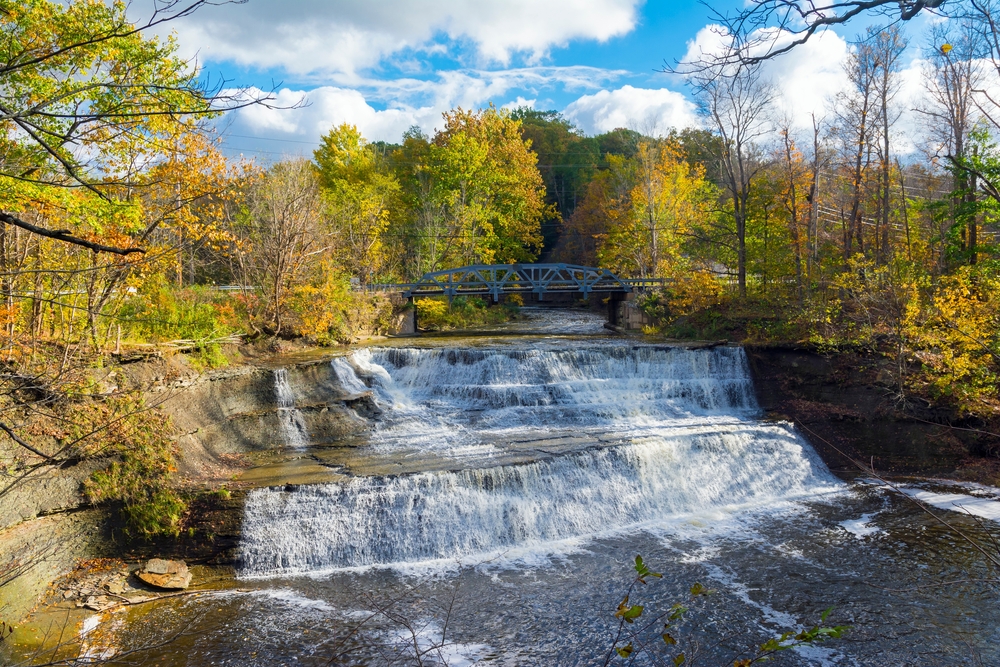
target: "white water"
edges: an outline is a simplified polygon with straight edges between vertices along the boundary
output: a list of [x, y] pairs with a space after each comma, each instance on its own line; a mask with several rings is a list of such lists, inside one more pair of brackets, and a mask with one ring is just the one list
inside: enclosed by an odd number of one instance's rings
[[579, 345], [571, 349], [370, 349], [357, 352], [349, 358], [354, 369], [370, 384], [381, 407], [389, 409], [373, 435], [372, 445], [385, 452], [435, 452], [456, 457], [487, 454], [496, 444], [557, 435], [635, 437], [680, 424], [728, 423], [756, 413], [757, 406], [742, 349], [733, 348], [697, 351], [647, 346]]
[[812, 450], [788, 425], [760, 423], [753, 418], [758, 409], [742, 349], [730, 348], [694, 351], [643, 346], [610, 346], [567, 349], [402, 349], [362, 350], [343, 362], [337, 374], [351, 369], [359, 375], [346, 381], [373, 388], [386, 414], [372, 438], [373, 446], [384, 451], [434, 450], [459, 456], [470, 447], [484, 449], [565, 432], [594, 437], [591, 447], [559, 455], [538, 454], [534, 462], [400, 476], [357, 478], [348, 483], [253, 491], [247, 498], [242, 547], [242, 575], [251, 577], [467, 557], [619, 531], [637, 524], [666, 521], [708, 509], [747, 509], [805, 497], [841, 488]]
[[899, 487], [902, 492], [928, 505], [942, 509], [965, 513], [1000, 523], [1000, 500], [959, 493], [938, 493], [911, 487]]
[[299, 450], [305, 449], [309, 445], [308, 431], [302, 415], [296, 406], [294, 394], [288, 381], [287, 369], [281, 368], [274, 372], [276, 402], [278, 406], [277, 412], [281, 434], [284, 444], [291, 448]]

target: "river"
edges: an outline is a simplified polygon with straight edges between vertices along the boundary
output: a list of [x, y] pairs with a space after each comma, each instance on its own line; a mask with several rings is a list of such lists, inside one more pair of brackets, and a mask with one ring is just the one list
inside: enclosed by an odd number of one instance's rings
[[[331, 362], [345, 386], [373, 393], [382, 415], [363, 443], [323, 448], [305, 444], [293, 413], [282, 420], [288, 447], [333, 467], [341, 482], [261, 488], [248, 494], [237, 577], [214, 590], [104, 617], [87, 640], [91, 653], [140, 646], [184, 630], [150, 660], [158, 665], [311, 665], [316, 664], [605, 665], [618, 622], [613, 615], [632, 579], [635, 555], [664, 576], [637, 587], [631, 599], [649, 619], [681, 603], [691, 611], [670, 630], [680, 643], [668, 648], [660, 638], [662, 621], [638, 635], [634, 664], [667, 664], [679, 650], [707, 665], [732, 664], [740, 652], [786, 630], [808, 628], [831, 606], [828, 623], [853, 626], [844, 638], [782, 654], [776, 664], [823, 665], [923, 665], [1000, 664], [1000, 607], [995, 584], [946, 582], [990, 576], [982, 558], [905, 497], [869, 479], [841, 480], [832, 475], [805, 439], [790, 424], [762, 421], [742, 348], [685, 349], [612, 336], [589, 312], [528, 310], [529, 319], [478, 336], [404, 340], [361, 349]], [[1000, 519], [998, 489], [923, 483], [905, 489], [940, 505], [978, 503], [986, 522]], [[974, 519], [952, 508], [940, 511], [968, 531], [982, 531]], [[693, 598], [689, 590], [697, 582], [715, 592]]]

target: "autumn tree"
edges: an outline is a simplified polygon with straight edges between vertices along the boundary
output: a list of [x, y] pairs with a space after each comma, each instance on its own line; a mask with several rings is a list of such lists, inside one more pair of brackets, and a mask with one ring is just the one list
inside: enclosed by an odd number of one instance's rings
[[398, 262], [401, 254], [396, 251], [397, 245], [386, 241], [392, 214], [401, 207], [401, 187], [395, 175], [389, 167], [383, 154], [365, 140], [354, 125], [342, 124], [322, 137], [320, 148], [315, 151], [314, 155], [326, 210], [333, 235], [334, 252], [339, 264], [366, 285]]
[[[42, 0], [0, 2], [0, 123], [3, 127], [0, 152], [3, 156], [0, 176], [13, 180], [54, 186], [83, 186], [109, 199], [120, 195], [120, 186], [132, 186], [138, 174], [197, 119], [214, 116], [223, 110], [265, 101], [269, 96], [255, 96], [244, 90], [221, 92], [210, 87], [192, 64], [176, 57], [176, 42], [146, 37], [142, 32], [191, 13], [206, 3], [202, 0], [165, 3], [145, 23], [135, 24], [127, 18], [125, 2], [106, 3], [82, 0], [65, 4]], [[137, 249], [112, 247], [94, 240], [24, 224], [16, 215], [32, 205], [29, 200], [3, 202], [0, 221], [23, 229], [101, 251], [127, 253]]]
[[769, 129], [767, 114], [774, 94], [773, 87], [765, 77], [759, 66], [750, 66], [731, 71], [719, 70], [702, 72], [697, 78], [697, 96], [703, 112], [711, 126], [720, 136], [722, 145], [721, 170], [734, 228], [733, 232], [736, 255], [737, 282], [740, 296], [745, 297], [747, 293], [747, 251], [746, 244], [747, 208], [754, 177], [763, 165], [760, 153], [760, 144]]
[[521, 137], [519, 123], [504, 112], [490, 107], [476, 112], [459, 109], [444, 114], [445, 126], [434, 138], [428, 154], [428, 166], [433, 183], [434, 200], [440, 204], [447, 227], [447, 236], [440, 245], [439, 254], [448, 261], [464, 263], [499, 263], [532, 261], [541, 248], [541, 221], [553, 214], [545, 202], [545, 188], [537, 167], [537, 155], [531, 152], [529, 143]]
[[[620, 196], [609, 202], [604, 214], [611, 222], [598, 253], [601, 264], [622, 274], [640, 277], [676, 277], [689, 267], [682, 248], [692, 229], [707, 217], [714, 190], [704, 179], [704, 170], [690, 165], [684, 158], [679, 147], [674, 142], [646, 140], [640, 143], [635, 157], [618, 167], [616, 176], [620, 180], [631, 180], [632, 186], [626, 197]], [[628, 209], [620, 210], [627, 201]]]
[[288, 298], [294, 285], [300, 281], [312, 258], [330, 250], [329, 241], [321, 226], [322, 204], [318, 179], [313, 164], [303, 158], [276, 163], [248, 188], [245, 213], [236, 220], [232, 231], [234, 242], [231, 250], [233, 273], [239, 278], [247, 302], [260, 304], [253, 310], [259, 321], [250, 324], [274, 335], [281, 334], [287, 324]]

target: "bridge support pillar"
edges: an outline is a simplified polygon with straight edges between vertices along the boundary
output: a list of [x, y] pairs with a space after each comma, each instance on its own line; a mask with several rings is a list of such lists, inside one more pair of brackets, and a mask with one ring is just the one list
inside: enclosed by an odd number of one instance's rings
[[620, 304], [627, 298], [627, 294], [622, 292], [610, 292], [608, 299], [608, 323], [614, 326], [620, 326]]

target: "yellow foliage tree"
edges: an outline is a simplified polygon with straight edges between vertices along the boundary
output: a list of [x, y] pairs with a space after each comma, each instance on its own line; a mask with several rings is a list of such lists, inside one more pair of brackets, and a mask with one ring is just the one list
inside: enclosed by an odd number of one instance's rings
[[627, 164], [620, 158], [611, 161], [612, 171], [621, 180], [631, 180], [631, 188], [626, 196], [608, 197], [607, 202], [609, 230], [597, 254], [601, 264], [623, 275], [645, 277], [678, 277], [691, 269], [690, 259], [684, 252], [684, 245], [692, 228], [711, 214], [711, 200], [714, 194], [712, 186], [705, 180], [703, 170], [688, 163], [676, 145], [668, 142], [642, 141], [635, 157]]

